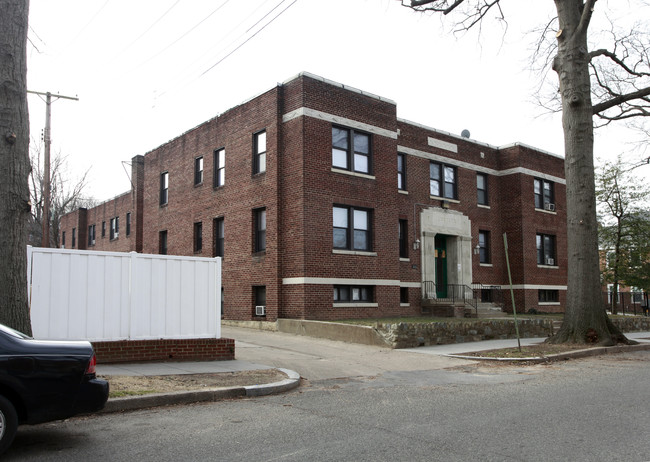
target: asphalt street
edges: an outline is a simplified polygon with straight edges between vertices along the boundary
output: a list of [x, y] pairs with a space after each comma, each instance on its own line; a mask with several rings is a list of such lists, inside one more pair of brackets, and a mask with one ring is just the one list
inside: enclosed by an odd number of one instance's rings
[[650, 352], [627, 353], [540, 365], [503, 366], [344, 343], [268, 333], [255, 337], [256, 331], [229, 331], [238, 341], [237, 358], [299, 371], [306, 379], [299, 389], [280, 395], [85, 417], [20, 429], [13, 447], [6, 454], [3, 460], [49, 460], [170, 461], [185, 460], [266, 461], [338, 460], [551, 461], [650, 460], [650, 444], [645, 431], [650, 425], [650, 387]]

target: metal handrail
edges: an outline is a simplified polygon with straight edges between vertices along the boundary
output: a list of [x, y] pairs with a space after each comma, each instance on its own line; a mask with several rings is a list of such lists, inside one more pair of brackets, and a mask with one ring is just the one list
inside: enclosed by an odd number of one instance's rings
[[429, 300], [434, 300], [438, 303], [449, 303], [453, 304], [457, 302], [461, 302], [474, 308], [478, 317], [478, 304], [472, 288], [466, 285], [458, 284], [446, 284], [446, 297], [438, 297], [437, 285], [432, 281], [422, 281], [423, 293], [423, 298]]
[[482, 299], [481, 295], [481, 291], [485, 290], [489, 290], [492, 295], [492, 299], [491, 303], [499, 306], [503, 309], [505, 303], [502, 286], [498, 285], [485, 285], [481, 283], [473, 283], [472, 288], [474, 292], [474, 297], [479, 300]]

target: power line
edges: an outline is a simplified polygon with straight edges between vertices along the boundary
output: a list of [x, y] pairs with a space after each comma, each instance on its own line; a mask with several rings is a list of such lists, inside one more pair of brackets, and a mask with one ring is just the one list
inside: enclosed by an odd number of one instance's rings
[[[281, 11], [252, 35], [247, 38], [206, 70], [201, 73], [197, 76], [186, 83], [180, 88], [184, 88], [198, 80], [207, 73], [234, 53], [268, 26], [299, 0], [295, 0]], [[224, 50], [236, 43], [257, 25], [261, 23], [266, 18], [274, 11], [278, 9], [281, 5], [288, 0], [282, 0], [277, 4], [243, 33], [224, 48]], [[159, 97], [169, 93], [172, 89], [168, 89], [156, 95]], [[235, 29], [245, 22], [247, 20], [243, 20]]]
[[[222, 37], [223, 38], [187, 65], [182, 68], [180, 72], [172, 79], [175, 83], [170, 84], [167, 89], [161, 92], [158, 96], [162, 96], [172, 90], [168, 89], [173, 89], [179, 86], [182, 82], [188, 78], [192, 80], [182, 86], [183, 89], [188, 84], [193, 82], [197, 79], [192, 77], [196, 72], [191, 68], [196, 67], [202, 67], [198, 63], [215, 48], [244, 24], [253, 16], [257, 13], [253, 10], [248, 16], [241, 21]], [[215, 55], [218, 56], [223, 52], [239, 41], [246, 33], [245, 31], [236, 38], [232, 40]], [[259, 10], [271, 0], [264, 0], [258, 8]], [[281, 3], [286, 0], [281, 0]]]
[[81, 28], [77, 34], [70, 42], [65, 48], [69, 48], [82, 34], [85, 30], [96, 18], [103, 10], [107, 5], [110, 1], [111, 0], [106, 0], [103, 5], [99, 8], [86, 24]]
[[231, 0], [225, 0], [222, 4], [210, 13], [200, 21], [171, 43], [163, 49], [157, 53], [146, 60], [142, 62], [137, 66], [131, 70], [131, 72], [138, 69], [152, 60], [159, 56], [170, 48], [193, 31], [199, 26], [213, 15], [229, 2]]
[[198, 79], [203, 76], [234, 53], [268, 26], [272, 23], [299, 0], [295, 0], [290, 4], [272, 19], [242, 43], [229, 53], [205, 71], [199, 75]]
[[144, 36], [157, 24], [175, 7], [179, 4], [181, 0], [176, 0], [176, 2], [174, 3], [140, 35], [130, 43], [116, 55], [113, 59], [113, 61], [122, 54], [132, 47], [136, 43]]

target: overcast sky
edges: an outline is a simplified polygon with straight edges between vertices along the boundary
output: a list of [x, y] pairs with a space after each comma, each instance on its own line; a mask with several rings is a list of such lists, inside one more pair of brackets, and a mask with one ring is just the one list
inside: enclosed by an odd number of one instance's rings
[[[547, 114], [533, 102], [541, 77], [529, 71], [530, 48], [535, 36], [526, 32], [546, 22], [554, 14], [552, 0], [513, 1], [503, 4], [508, 20], [507, 32], [491, 23], [478, 32], [456, 38], [442, 27], [439, 17], [415, 13], [392, 0], [31, 0], [28, 54], [28, 90], [78, 96], [79, 101], [60, 99], [52, 104], [52, 153], [67, 156], [71, 177], [76, 178], [90, 168], [89, 194], [101, 202], [130, 189], [127, 164], [133, 156], [145, 153], [205, 121], [304, 71], [396, 101], [398, 117], [456, 134], [468, 128], [472, 139], [498, 146], [518, 141], [563, 156], [563, 142], [560, 116]], [[620, 129], [609, 129], [596, 133], [596, 157], [608, 158], [631, 150], [626, 142], [635, 136]], [[45, 121], [45, 102], [36, 95], [28, 96], [32, 136], [38, 144]]]

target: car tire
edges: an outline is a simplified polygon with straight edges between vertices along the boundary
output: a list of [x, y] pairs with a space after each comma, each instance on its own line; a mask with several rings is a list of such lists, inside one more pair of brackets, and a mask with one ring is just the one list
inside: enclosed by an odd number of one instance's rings
[[5, 452], [13, 442], [18, 426], [18, 420], [15, 408], [11, 402], [4, 396], [0, 395], [0, 454]]

